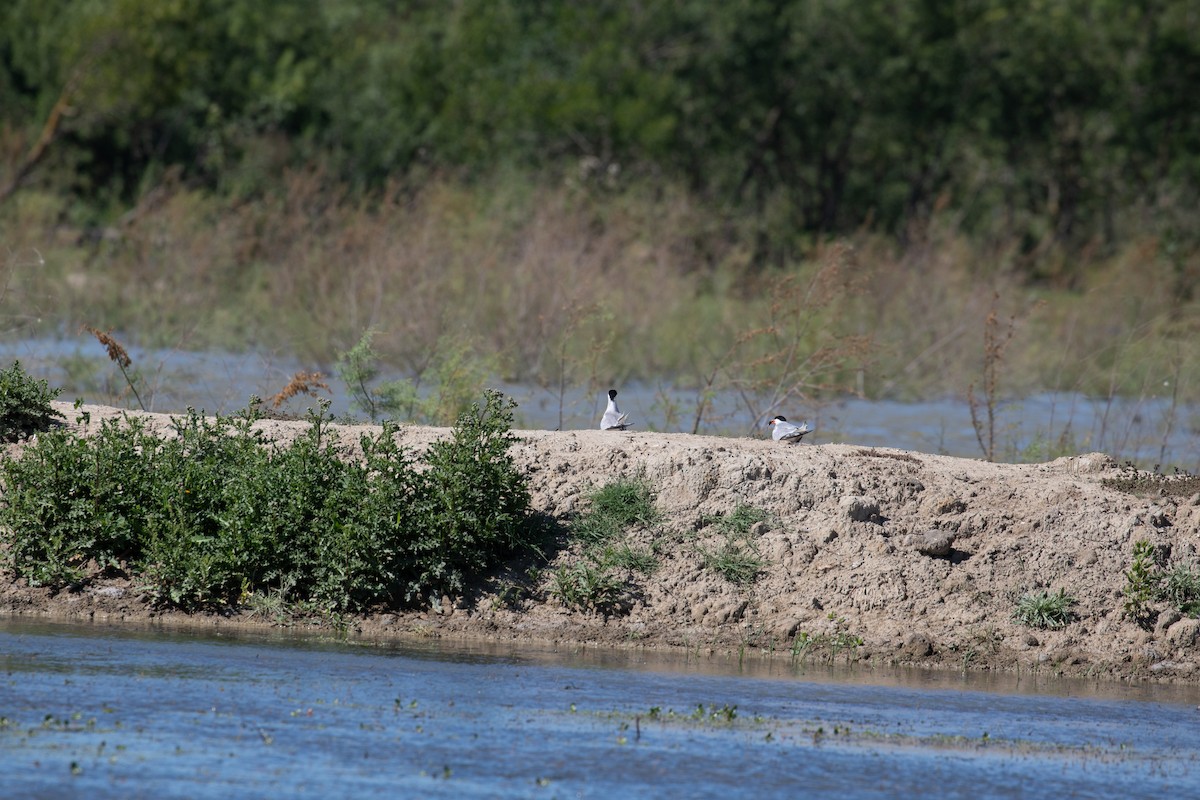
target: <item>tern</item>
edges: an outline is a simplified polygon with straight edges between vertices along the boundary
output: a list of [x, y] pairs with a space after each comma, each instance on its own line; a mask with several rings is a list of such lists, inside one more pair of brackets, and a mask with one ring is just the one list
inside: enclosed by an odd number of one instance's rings
[[777, 415], [767, 423], [773, 426], [773, 436], [774, 440], [792, 443], [800, 441], [803, 436], [813, 430], [806, 421], [798, 426], [787, 421], [786, 417], [781, 415]]
[[616, 403], [617, 391], [611, 388], [608, 392], [608, 398], [607, 407], [600, 424], [600, 430], [615, 430], [622, 431], [632, 424], [628, 419], [628, 415], [621, 413]]

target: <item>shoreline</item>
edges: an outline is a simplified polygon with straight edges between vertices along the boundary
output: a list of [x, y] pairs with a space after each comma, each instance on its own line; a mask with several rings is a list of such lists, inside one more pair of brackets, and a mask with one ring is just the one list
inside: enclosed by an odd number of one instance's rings
[[[465, 595], [425, 608], [310, 621], [244, 608], [232, 614], [189, 614], [152, 608], [127, 577], [93, 577], [57, 593], [6, 577], [0, 593], [0, 614], [15, 618], [242, 631], [288, 631], [347, 636], [359, 641], [458, 641], [683, 654], [884, 668], [1034, 675], [1138, 683], [1199, 683], [1199, 621], [1160, 606], [1156, 625], [1145, 630], [1122, 616], [1122, 593], [1135, 541], [1146, 540], [1179, 563], [1194, 563], [1200, 541], [1200, 495], [1136, 497], [1110, 483], [1121, 471], [1107, 455], [1087, 454], [1040, 464], [1004, 464], [855, 445], [783, 445], [769, 440], [584, 430], [578, 431], [515, 431], [514, 458], [528, 476], [534, 511], [561, 520], [580, 510], [589, 491], [606, 482], [641, 475], [653, 486], [663, 521], [657, 529], [632, 535], [656, 542], [661, 563], [651, 575], [632, 580], [619, 613], [607, 615], [566, 608], [548, 592], [551, 570], [579, 561], [579, 548], [561, 540], [529, 578], [529, 560], [515, 562]], [[771, 518], [754, 530], [754, 545], [767, 564], [756, 580], [743, 587], [705, 568], [700, 553], [721, 541], [705, 521], [740, 504], [763, 509]], [[1061, 629], [1032, 629], [1013, 620], [1014, 604], [1026, 592], [1063, 588], [1075, 599], [1070, 622]], [[82, 433], [123, 414], [144, 418], [157, 431], [168, 431], [171, 416], [85, 405], [92, 419]], [[418, 452], [450, 429], [403, 426], [400, 441]], [[282, 440], [305, 428], [301, 421], [261, 420], [268, 437]], [[372, 425], [330, 426], [350, 441]], [[71, 405], [55, 405], [74, 421]]]

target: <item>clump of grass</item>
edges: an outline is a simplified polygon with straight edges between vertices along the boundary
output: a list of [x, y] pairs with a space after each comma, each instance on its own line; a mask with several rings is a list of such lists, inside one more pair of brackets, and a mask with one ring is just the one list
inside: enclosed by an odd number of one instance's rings
[[584, 545], [582, 553], [574, 563], [560, 567], [552, 573], [549, 593], [570, 608], [611, 613], [618, 608], [618, 598], [634, 588], [634, 574], [650, 575], [659, 567], [658, 557], [654, 547], [637, 547], [628, 540], [630, 530], [638, 527], [651, 529], [661, 518], [654, 504], [654, 490], [644, 477], [620, 479], [595, 490], [589, 495], [587, 510], [571, 521], [568, 529], [570, 537]]
[[752, 584], [768, 563], [760, 557], [752, 545], [734, 540], [728, 539], [718, 548], [711, 551], [701, 547], [697, 549], [701, 556], [704, 569], [718, 573], [731, 582], [742, 585]]
[[752, 583], [767, 565], [767, 561], [761, 557], [752, 538], [755, 526], [768, 520], [768, 514], [763, 510], [744, 504], [738, 504], [732, 512], [727, 515], [718, 514], [703, 518], [701, 523], [714, 527], [723, 537], [723, 541], [713, 550], [698, 545], [697, 549], [705, 569], [719, 574], [735, 584], [746, 585]]
[[138, 418], [104, 422], [95, 436], [84, 439], [63, 431], [51, 431], [21, 455], [0, 465], [5, 500], [0, 505], [0, 539], [9, 568], [32, 583], [59, 587], [83, 579], [90, 568], [126, 570], [158, 603], [190, 609], [238, 606], [257, 596], [259, 607], [286, 604], [337, 614], [383, 605], [407, 605], [461, 590], [515, 549], [532, 543], [527, 481], [509, 455], [512, 402], [493, 391], [460, 417], [451, 439], [430, 446], [419, 469], [416, 456], [397, 445], [397, 427], [391, 423], [360, 440], [361, 457], [356, 457], [329, 432], [328, 401], [309, 414], [309, 429], [288, 445], [268, 443], [254, 423], [261, 417], [255, 404], [233, 417], [206, 418], [192, 411], [174, 422], [176, 436], [160, 440]]
[[1195, 617], [1200, 616], [1200, 574], [1195, 565], [1181, 563], [1174, 566], [1163, 575], [1156, 596], [1188, 616]]
[[655, 506], [655, 494], [649, 482], [641, 477], [616, 480], [594, 491], [588, 498], [589, 503], [588, 510], [573, 521], [571, 525], [572, 536], [590, 544], [603, 544], [621, 536], [626, 530], [635, 525], [650, 527], [659, 522], [660, 516]]
[[616, 576], [611, 569], [588, 559], [583, 559], [573, 564], [560, 567], [551, 573], [550, 594], [568, 608], [595, 611], [607, 614], [615, 610], [625, 589], [625, 582]]
[[0, 371], [0, 442], [13, 442], [37, 432], [48, 429], [54, 420], [60, 419], [64, 416], [52, 408], [51, 403], [59, 395], [61, 390], [49, 388], [47, 380], [34, 378], [24, 371], [19, 361], [14, 361], [9, 369]]
[[1056, 594], [1043, 591], [1027, 593], [1020, 598], [1014, 611], [1013, 618], [1026, 626], [1043, 629], [1064, 627], [1071, 619], [1070, 607], [1076, 603], [1076, 599], [1066, 594], [1065, 589], [1060, 589]]

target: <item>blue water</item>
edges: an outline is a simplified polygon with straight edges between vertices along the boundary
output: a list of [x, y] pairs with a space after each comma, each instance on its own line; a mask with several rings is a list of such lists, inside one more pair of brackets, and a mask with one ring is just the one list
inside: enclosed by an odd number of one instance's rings
[[835, 794], [847, 798], [915, 796], [1124, 798], [1200, 796], [1200, 691], [1193, 687], [1123, 687], [1065, 682], [1010, 682], [1008, 692], [980, 691], [953, 675], [798, 672], [778, 664], [739, 675], [732, 664], [642, 658], [629, 653], [488, 652], [430, 645], [370, 646], [282, 637], [232, 637], [6, 621], [0, 622], [0, 792], [13, 798], [496, 797], [793, 797]]
[[[1043, 461], [1059, 455], [1100, 451], [1151, 469], [1155, 464], [1200, 472], [1200, 408], [1172, 405], [1170, 386], [1163, 386], [1161, 395], [1132, 398], [1091, 398], [1071, 393], [1047, 394], [1002, 402], [997, 410], [994, 456], [998, 461]], [[235, 353], [156, 350], [128, 348], [139, 375], [138, 384], [147, 410], [180, 414], [190, 407], [210, 413], [232, 413], [245, 407], [251, 395], [269, 399], [279, 392], [297, 371], [320, 369], [326, 376], [333, 415], [357, 415], [345, 386], [335, 377], [333, 367], [298, 362], [288, 356], [258, 352]], [[805, 440], [817, 443], [842, 442], [871, 447], [889, 447], [965, 457], [983, 456], [965, 399], [947, 398], [910, 403], [848, 399], [819, 405], [770, 409], [794, 419], [809, 419], [817, 431]], [[19, 358], [28, 372], [64, 389], [62, 399], [137, 407], [126, 381], [93, 338], [0, 340], [0, 366]], [[563, 393], [535, 386], [497, 385], [519, 403], [515, 418], [519, 427], [538, 429], [574, 429], [595, 427], [604, 408], [605, 393], [572, 386]], [[635, 420], [635, 430], [691, 432], [699, 399], [697, 393], [675, 387], [638, 384], [621, 386], [620, 407]], [[768, 435], [735, 392], [713, 397], [698, 432], [719, 435]], [[317, 401], [305, 395], [286, 404], [283, 410], [299, 414]], [[399, 375], [382, 375], [380, 380], [395, 380]]]

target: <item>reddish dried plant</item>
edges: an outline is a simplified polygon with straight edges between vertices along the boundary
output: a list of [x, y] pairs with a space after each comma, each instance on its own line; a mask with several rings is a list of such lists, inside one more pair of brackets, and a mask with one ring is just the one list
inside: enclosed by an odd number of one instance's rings
[[295, 373], [288, 384], [272, 398], [272, 407], [278, 409], [283, 403], [296, 396], [301, 395], [318, 396], [318, 390], [324, 390], [332, 395], [332, 390], [324, 380], [324, 376], [319, 372], [300, 371]]

